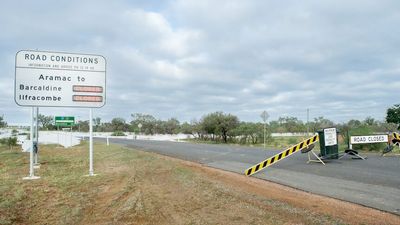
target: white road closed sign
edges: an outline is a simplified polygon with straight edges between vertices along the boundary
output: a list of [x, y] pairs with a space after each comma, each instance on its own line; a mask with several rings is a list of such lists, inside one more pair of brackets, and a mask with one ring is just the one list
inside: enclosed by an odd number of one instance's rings
[[56, 52], [22, 50], [16, 54], [15, 73], [15, 102], [20, 106], [63, 107], [84, 107], [97, 108], [105, 105], [106, 97], [106, 60], [103, 56], [99, 55], [80, 54]]
[[324, 138], [325, 146], [330, 146], [337, 145], [337, 135], [336, 128], [326, 128], [328, 129], [324, 129]]
[[379, 143], [388, 142], [388, 135], [371, 135], [369, 136], [351, 136], [350, 140], [351, 144], [358, 144], [375, 143]]

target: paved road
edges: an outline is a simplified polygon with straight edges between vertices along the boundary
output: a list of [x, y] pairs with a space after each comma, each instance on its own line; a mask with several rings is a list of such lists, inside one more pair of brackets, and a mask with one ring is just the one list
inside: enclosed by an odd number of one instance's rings
[[[313, 163], [307, 164], [307, 154], [295, 153], [295, 154], [268, 168], [254, 175], [253, 176], [310, 192], [335, 198], [375, 208], [400, 215], [400, 157], [381, 157], [378, 155], [368, 155], [368, 160], [354, 160], [350, 158], [344, 158], [340, 160], [330, 160], [325, 167], [319, 163]], [[242, 174], [249, 167], [278, 152], [273, 150], [269, 151], [247, 147], [170, 142], [158, 141], [125, 140], [121, 139], [110, 139], [110, 142], [145, 151], [153, 152], [199, 163], [212, 167]]]

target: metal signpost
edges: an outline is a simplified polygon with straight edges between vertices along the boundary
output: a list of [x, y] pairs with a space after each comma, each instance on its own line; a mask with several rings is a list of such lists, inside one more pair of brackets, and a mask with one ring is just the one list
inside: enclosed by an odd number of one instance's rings
[[93, 157], [92, 124], [92, 108], [99, 108], [105, 105], [106, 95], [106, 59], [100, 55], [81, 54], [57, 52], [23, 50], [16, 53], [15, 72], [15, 83], [14, 98], [16, 103], [20, 106], [32, 107], [32, 116], [31, 139], [32, 140], [30, 161], [31, 159], [30, 173], [28, 179], [38, 179], [34, 176], [33, 163], [33, 137], [34, 115], [34, 107], [75, 107], [90, 108], [89, 114], [90, 118], [90, 140], [89, 155], [90, 159], [89, 172], [89, 176], [93, 176]]
[[266, 148], [266, 122], [269, 117], [269, 113], [268, 115], [267, 111], [263, 111], [260, 116], [261, 116], [262, 120], [263, 118], [264, 126], [264, 148]]

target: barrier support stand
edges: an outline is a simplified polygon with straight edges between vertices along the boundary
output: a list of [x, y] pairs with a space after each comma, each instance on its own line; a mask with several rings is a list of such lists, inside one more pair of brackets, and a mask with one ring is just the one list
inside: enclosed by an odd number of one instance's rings
[[[324, 165], [326, 165], [320, 157], [312, 150], [308, 152], [308, 159], [307, 163], [313, 162], [322, 163]], [[316, 159], [312, 159], [311, 156], [311, 154], [315, 156]]]

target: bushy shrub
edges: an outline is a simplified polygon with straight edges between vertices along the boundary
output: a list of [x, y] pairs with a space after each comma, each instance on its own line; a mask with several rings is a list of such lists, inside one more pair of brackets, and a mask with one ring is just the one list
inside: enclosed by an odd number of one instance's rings
[[115, 131], [110, 135], [113, 136], [126, 136], [124, 132], [122, 131]]
[[17, 146], [17, 138], [15, 137], [7, 137], [9, 138], [4, 138], [0, 139], [0, 144], [2, 145], [6, 145], [11, 149], [15, 146]]
[[298, 143], [298, 141], [296, 137], [290, 137], [288, 140], [288, 144], [293, 145]]

